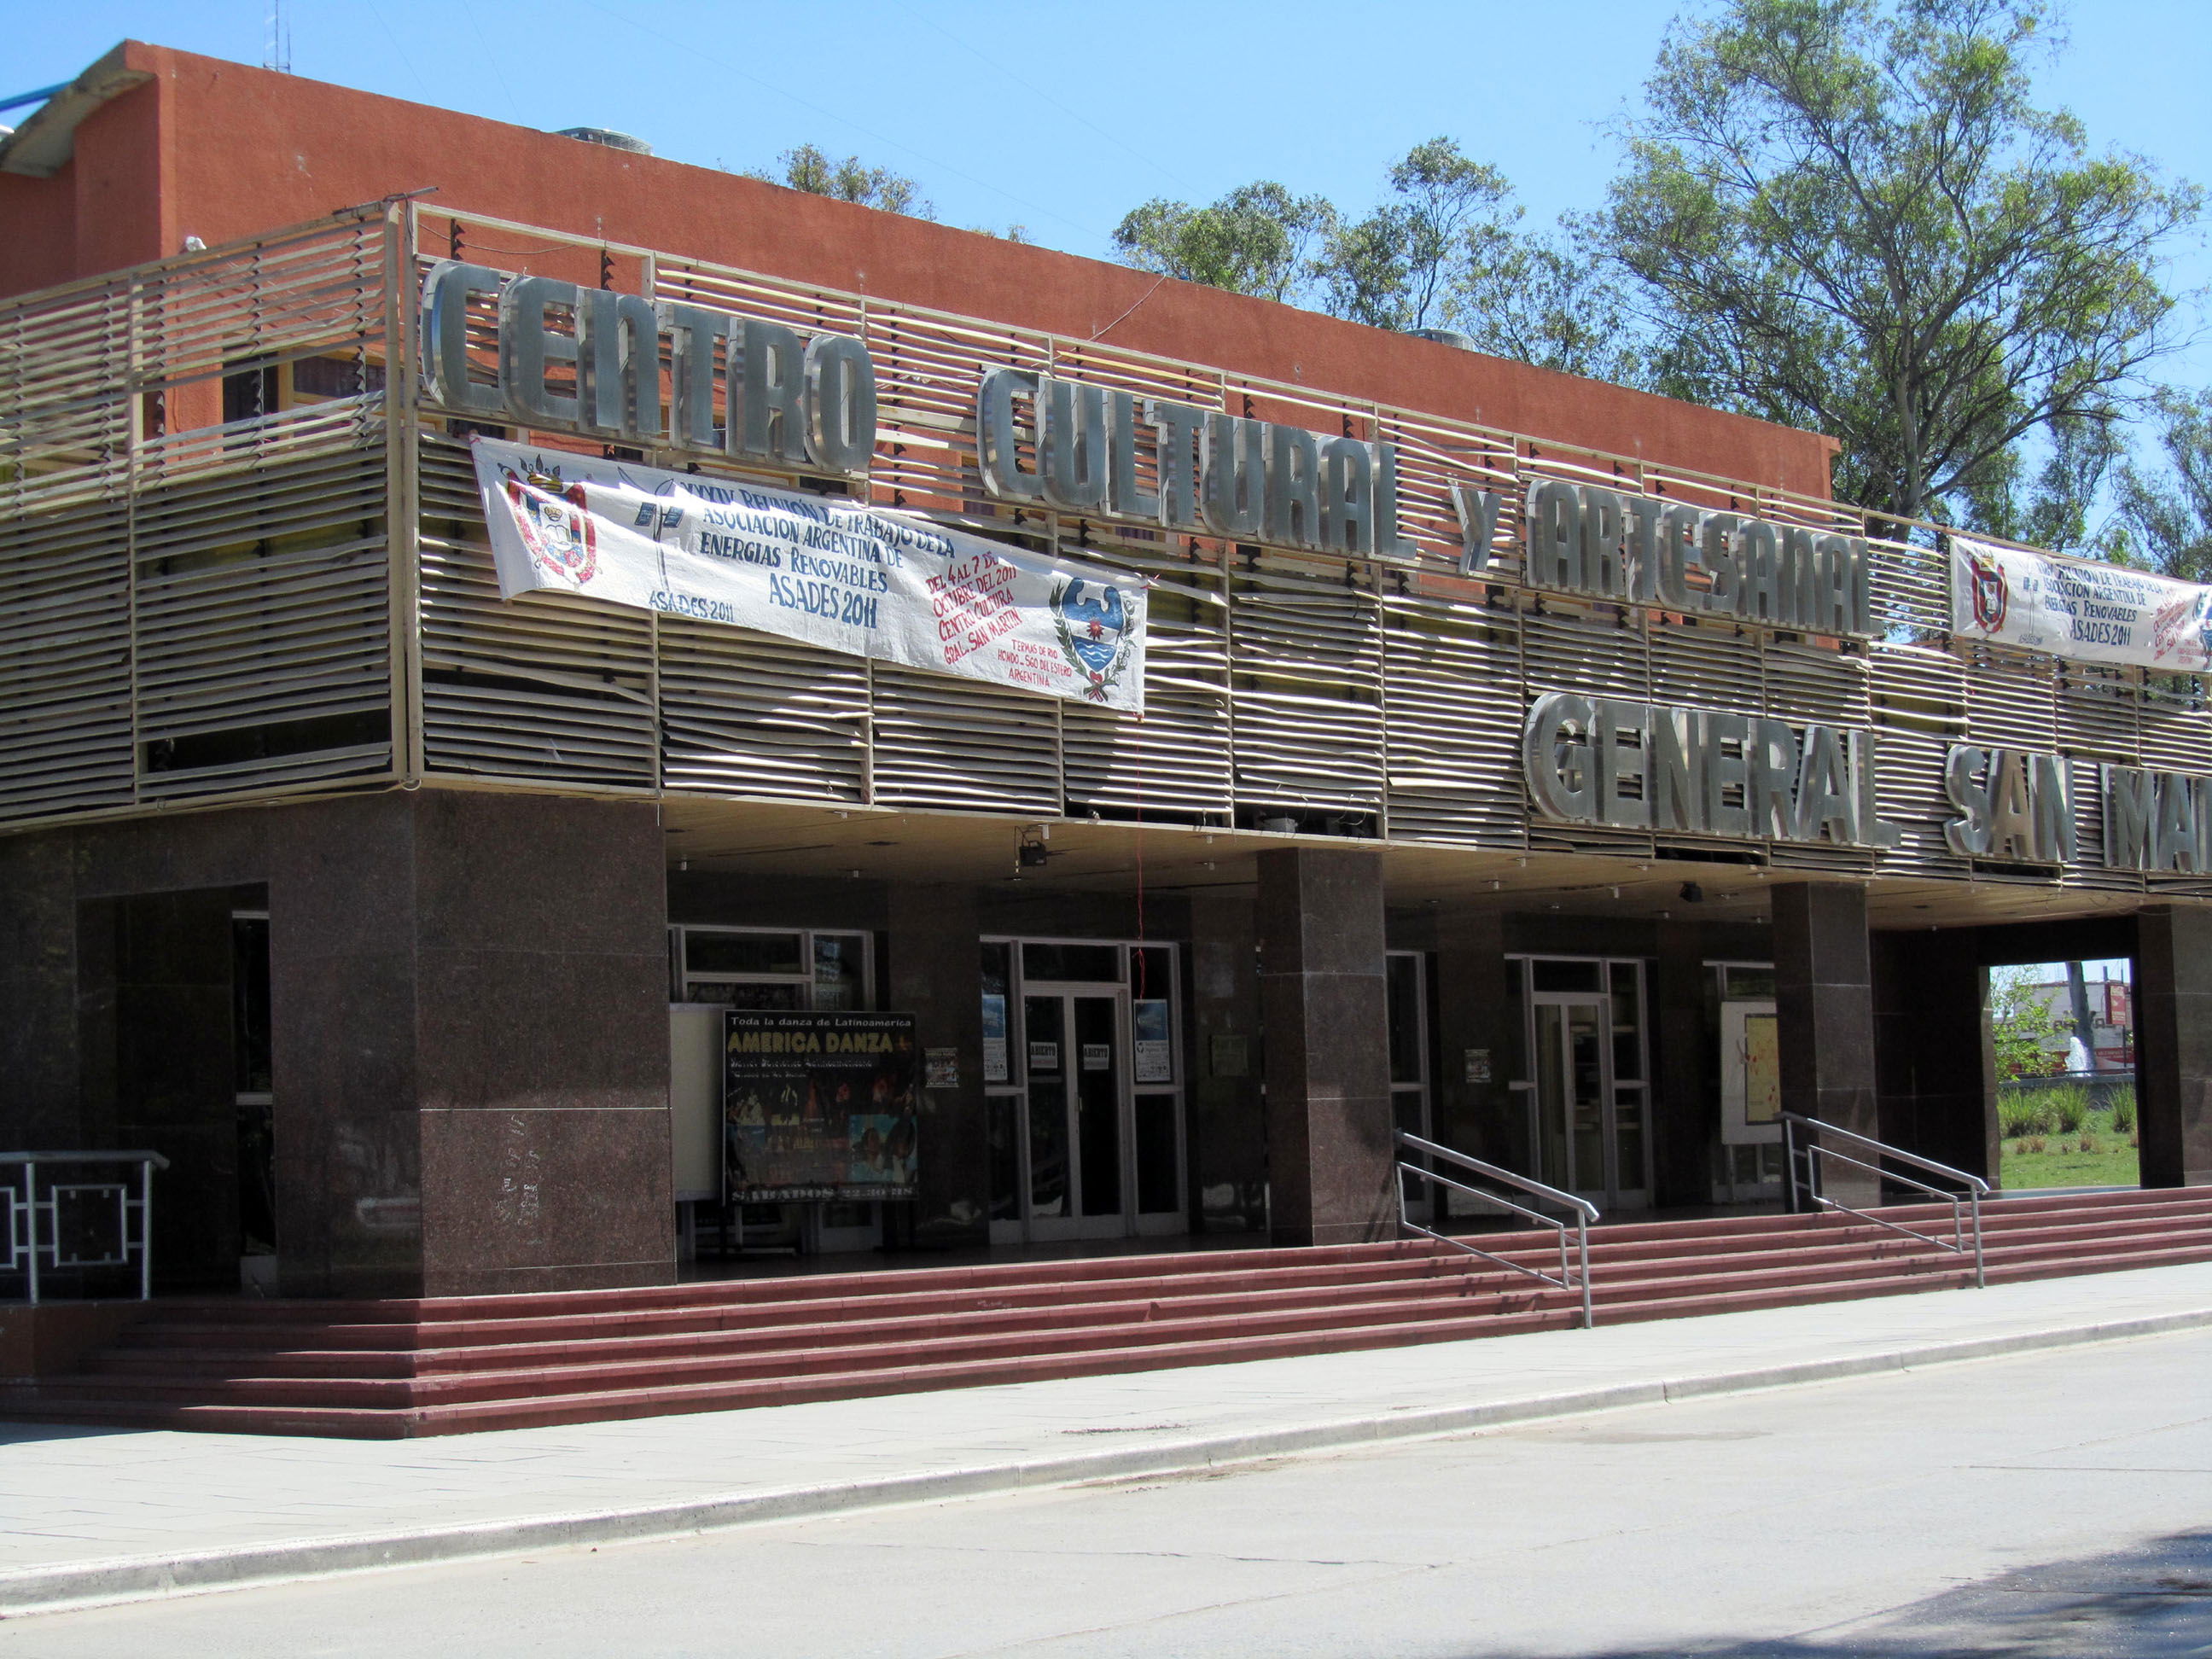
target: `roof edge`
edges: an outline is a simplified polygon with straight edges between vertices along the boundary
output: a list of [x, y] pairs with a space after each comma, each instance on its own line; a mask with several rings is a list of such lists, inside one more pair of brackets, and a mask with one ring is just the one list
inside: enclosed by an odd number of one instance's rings
[[131, 66], [126, 60], [129, 41], [118, 44], [45, 102], [17, 129], [0, 142], [0, 171], [35, 178], [52, 178], [73, 158], [76, 128], [89, 115], [118, 94], [156, 78], [151, 71]]

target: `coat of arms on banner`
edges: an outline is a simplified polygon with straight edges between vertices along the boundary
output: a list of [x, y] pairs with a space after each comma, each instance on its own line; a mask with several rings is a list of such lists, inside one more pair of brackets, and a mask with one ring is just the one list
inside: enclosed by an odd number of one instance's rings
[[2005, 573], [1995, 560], [1984, 556], [1969, 544], [1960, 548], [1966, 561], [1969, 602], [1975, 627], [1993, 634], [2002, 627], [2008, 605], [2008, 583]]
[[1061, 650], [1087, 680], [1086, 696], [1103, 702], [1127, 665], [1132, 642], [1125, 605], [1118, 587], [1095, 579], [1073, 577], [1056, 581], [1049, 601]]
[[548, 572], [580, 583], [589, 581], [597, 570], [596, 532], [584, 484], [580, 481], [564, 486], [557, 465], [549, 466], [542, 457], [533, 457], [524, 472], [505, 465], [501, 469], [514, 520], [534, 562]]

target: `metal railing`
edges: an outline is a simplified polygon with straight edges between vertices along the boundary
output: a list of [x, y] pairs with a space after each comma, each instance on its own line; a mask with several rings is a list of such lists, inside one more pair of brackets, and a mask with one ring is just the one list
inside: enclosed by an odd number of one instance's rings
[[[4, 1254], [0, 1254], [0, 1273], [26, 1276], [29, 1304], [40, 1301], [42, 1267], [50, 1272], [127, 1267], [137, 1259], [139, 1300], [151, 1297], [152, 1171], [168, 1167], [168, 1159], [155, 1151], [0, 1152], [0, 1168], [21, 1167], [21, 1184], [0, 1188], [0, 1203], [5, 1204]], [[66, 1204], [95, 1225], [109, 1204], [112, 1204], [112, 1246], [94, 1254], [70, 1254], [63, 1239], [63, 1210]], [[40, 1191], [39, 1168], [48, 1165], [137, 1164], [135, 1196], [131, 1179], [54, 1181]]]
[[[1802, 1115], [1782, 1111], [1786, 1169], [1793, 1198], [1800, 1194], [1812, 1208], [1848, 1213], [1888, 1230], [1972, 1259], [1976, 1287], [1986, 1287], [1981, 1200], [1992, 1191], [1988, 1182], [1972, 1174]], [[1954, 1215], [1954, 1239], [1951, 1243], [1887, 1218], [1873, 1212], [1842, 1204], [1823, 1195], [1820, 1188], [1825, 1161], [1845, 1164], [1873, 1174], [1877, 1184], [1889, 1180], [1951, 1203]], [[1960, 1184], [1964, 1191], [1951, 1191], [1884, 1167], [1884, 1160], [1904, 1164]], [[1821, 1144], [1829, 1136], [1875, 1154], [1874, 1163]]]
[[[1414, 1222], [1407, 1212], [1405, 1182], [1397, 1181], [1401, 1227], [1570, 1292], [1579, 1291], [1583, 1327], [1591, 1328], [1594, 1319], [1589, 1263], [1588, 1228], [1600, 1218], [1596, 1206], [1579, 1197], [1401, 1130], [1395, 1135], [1398, 1145], [1448, 1162], [1487, 1180], [1501, 1182], [1573, 1211], [1572, 1223], [1514, 1202], [1493, 1192], [1473, 1187], [1401, 1158], [1397, 1170], [1556, 1230], [1560, 1266], [1557, 1277]], [[1571, 1227], [1576, 1237], [1571, 1264], [1568, 1236]]]

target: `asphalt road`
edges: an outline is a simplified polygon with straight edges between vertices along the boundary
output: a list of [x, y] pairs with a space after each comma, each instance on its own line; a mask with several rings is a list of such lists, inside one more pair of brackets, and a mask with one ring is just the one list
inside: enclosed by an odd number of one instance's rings
[[349, 1577], [0, 1623], [4, 1659], [392, 1655], [549, 1656], [1730, 1656], [1929, 1655], [2167, 1656], [2212, 1654], [2212, 1334], [2189, 1334], [1699, 1402], [1642, 1407], [1539, 1426], [1224, 1471], [754, 1528], [685, 1539]]

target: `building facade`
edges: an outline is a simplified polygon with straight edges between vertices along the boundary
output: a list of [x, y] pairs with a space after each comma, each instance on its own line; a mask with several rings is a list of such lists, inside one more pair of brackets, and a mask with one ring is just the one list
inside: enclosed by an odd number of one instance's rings
[[[0, 1043], [17, 1143], [162, 1151], [156, 1260], [176, 1287], [258, 1280], [293, 1294], [456, 1293], [665, 1281], [699, 1241], [811, 1250], [1012, 1247], [1224, 1232], [1312, 1243], [1389, 1236], [1398, 1220], [1400, 1127], [1628, 1211], [1777, 1201], [1784, 1109], [1995, 1175], [1985, 970], [1999, 963], [2132, 957], [2146, 1182], [2212, 1180], [2212, 914], [2205, 911], [2212, 737], [2203, 674], [1960, 635], [1973, 566], [1938, 527], [1877, 522], [1827, 495], [1826, 439], [614, 149], [127, 44], [0, 144]], [[734, 1182], [727, 1069], [739, 1030], [852, 1032], [890, 1012], [911, 1065], [867, 1154], [886, 1179]], [[924, 646], [855, 649], [835, 631], [923, 617]], [[686, 559], [762, 610], [685, 587]], [[638, 557], [641, 599], [594, 597]]]

